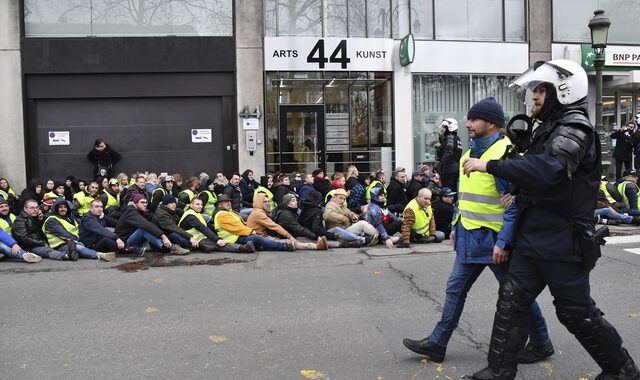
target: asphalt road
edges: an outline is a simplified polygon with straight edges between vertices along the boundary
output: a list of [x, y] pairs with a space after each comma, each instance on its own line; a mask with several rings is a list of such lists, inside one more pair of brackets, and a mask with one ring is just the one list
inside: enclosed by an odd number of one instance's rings
[[[111, 263], [93, 261], [59, 262], [44, 259], [41, 263], [31, 265], [0, 261], [0, 367], [0, 379], [428, 379], [457, 379], [484, 366], [496, 299], [497, 283], [488, 269], [472, 289], [458, 330], [453, 335], [444, 364], [433, 363], [405, 349], [401, 342], [404, 337], [422, 338], [430, 332], [440, 316], [446, 282], [455, 255], [446, 244], [432, 244], [413, 249], [338, 249], [326, 252], [270, 252], [248, 255], [195, 254], [190, 256], [147, 259], [132, 268], [133, 258], [119, 258]], [[605, 255], [592, 275], [593, 296], [609, 321], [617, 327], [633, 357], [640, 358], [640, 299], [638, 295], [640, 256], [624, 249], [640, 248], [638, 236], [614, 238], [606, 247]], [[556, 354], [547, 361], [519, 367], [518, 379], [592, 379], [600, 371], [577, 342], [558, 322], [547, 290], [538, 300], [547, 319]], [[121, 264], [130, 265], [128, 273], [117, 268]], [[239, 262], [220, 262], [225, 257]]]

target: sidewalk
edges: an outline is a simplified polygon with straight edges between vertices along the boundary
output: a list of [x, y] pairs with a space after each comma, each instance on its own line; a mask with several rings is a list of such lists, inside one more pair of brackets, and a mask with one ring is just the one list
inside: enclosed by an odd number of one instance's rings
[[[608, 225], [609, 230], [610, 232], [610, 236], [623, 236], [636, 235], [640, 235], [640, 226], [631, 225], [627, 224], [622, 224], [620, 225]], [[598, 224], [597, 227], [598, 228], [603, 225]]]

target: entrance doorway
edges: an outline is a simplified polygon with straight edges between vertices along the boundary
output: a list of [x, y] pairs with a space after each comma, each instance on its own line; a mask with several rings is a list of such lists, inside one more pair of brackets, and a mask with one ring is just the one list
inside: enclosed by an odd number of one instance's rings
[[324, 105], [280, 105], [280, 129], [279, 144], [281, 171], [285, 173], [299, 172], [310, 173], [317, 168], [325, 169], [325, 138]]

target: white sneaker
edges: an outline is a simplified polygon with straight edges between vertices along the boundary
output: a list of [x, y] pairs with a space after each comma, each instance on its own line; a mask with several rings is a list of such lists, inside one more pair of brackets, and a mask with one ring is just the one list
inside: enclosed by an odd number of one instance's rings
[[5, 255], [4, 254], [0, 254], [0, 259], [2, 259]]
[[41, 257], [31, 252], [25, 252], [22, 257], [22, 258], [25, 262], [32, 263], [36, 263], [41, 261]]
[[97, 252], [97, 259], [106, 261], [107, 262], [113, 261], [116, 257], [116, 256], [115, 252]]

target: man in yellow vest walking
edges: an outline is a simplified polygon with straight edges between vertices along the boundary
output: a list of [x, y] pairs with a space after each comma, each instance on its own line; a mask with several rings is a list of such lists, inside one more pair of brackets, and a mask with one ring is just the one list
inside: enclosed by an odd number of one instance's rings
[[[412, 351], [428, 357], [435, 362], [444, 361], [447, 346], [453, 332], [457, 327], [468, 292], [485, 267], [489, 267], [499, 283], [505, 278], [508, 269], [507, 262], [509, 258], [517, 211], [515, 205], [506, 209], [501, 203], [501, 195], [509, 191], [509, 183], [486, 173], [474, 173], [459, 178], [459, 198], [454, 216], [450, 238], [456, 251], [456, 259], [447, 283], [446, 295], [441, 318], [432, 332], [427, 338], [420, 340], [404, 339], [403, 344]], [[510, 143], [509, 139], [501, 135], [500, 131], [505, 121], [503, 110], [494, 98], [490, 97], [475, 104], [468, 112], [466, 125], [471, 139], [470, 148], [461, 158], [461, 163], [470, 156], [484, 160], [502, 159]], [[519, 363], [532, 363], [553, 355], [554, 349], [549, 338], [546, 324], [538, 305], [534, 302], [531, 307], [532, 315], [529, 334], [529, 344], [518, 356]]]

